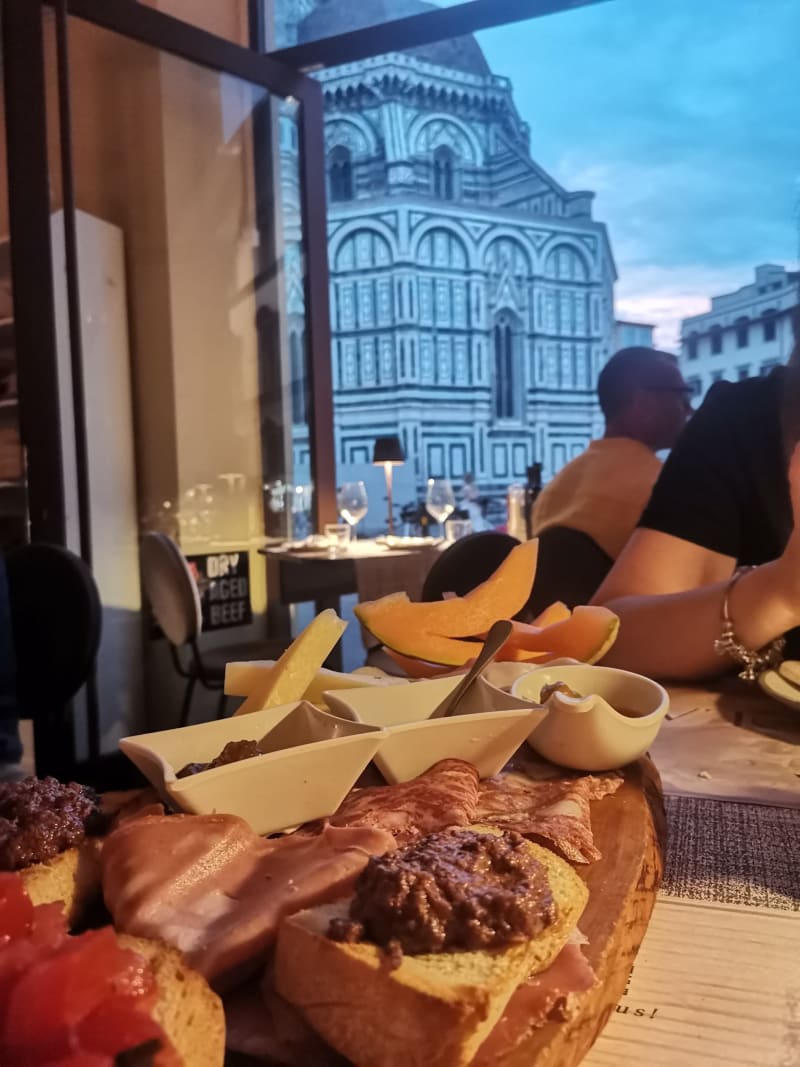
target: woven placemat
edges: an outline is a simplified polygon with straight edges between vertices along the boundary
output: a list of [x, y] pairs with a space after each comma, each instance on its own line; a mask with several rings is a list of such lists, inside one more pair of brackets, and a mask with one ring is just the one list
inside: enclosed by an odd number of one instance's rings
[[800, 911], [800, 810], [687, 797], [667, 797], [668, 842], [662, 894], [701, 901]]

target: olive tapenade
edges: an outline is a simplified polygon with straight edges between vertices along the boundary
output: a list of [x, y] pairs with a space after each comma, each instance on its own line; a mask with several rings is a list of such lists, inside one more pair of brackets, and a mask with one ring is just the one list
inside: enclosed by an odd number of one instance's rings
[[106, 821], [99, 808], [99, 799], [93, 790], [73, 782], [64, 784], [51, 777], [40, 779], [30, 777], [18, 782], [0, 784], [0, 870], [19, 870], [32, 864], [46, 862], [66, 850], [79, 844], [89, 835], [104, 832]]
[[556, 921], [557, 910], [544, 867], [531, 852], [524, 838], [513, 830], [498, 834], [462, 830], [434, 833], [402, 849], [372, 858], [357, 880], [348, 918], [331, 920], [327, 936], [337, 941], [369, 941], [386, 949], [395, 966], [403, 953], [415, 954], [495, 948], [533, 938]]
[[208, 763], [196, 762], [187, 764], [177, 773], [176, 778], [182, 778], [254, 757], [262, 754], [259, 748], [259, 743], [252, 740], [229, 741], [219, 755]]

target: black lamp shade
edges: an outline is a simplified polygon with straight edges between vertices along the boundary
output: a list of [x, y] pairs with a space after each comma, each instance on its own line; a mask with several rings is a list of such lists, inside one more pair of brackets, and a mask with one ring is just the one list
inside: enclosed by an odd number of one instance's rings
[[373, 464], [378, 465], [382, 465], [388, 463], [395, 465], [403, 464], [405, 461], [405, 457], [401, 442], [398, 436], [387, 436], [377, 438], [374, 445]]

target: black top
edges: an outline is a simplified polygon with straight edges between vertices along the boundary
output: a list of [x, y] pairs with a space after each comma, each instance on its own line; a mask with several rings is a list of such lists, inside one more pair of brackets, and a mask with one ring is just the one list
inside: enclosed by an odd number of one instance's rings
[[699, 410], [691, 419], [666, 462], [640, 520], [640, 526], [664, 532], [733, 558], [741, 565], [756, 565], [775, 559], [782, 553], [792, 528], [792, 520], [786, 461], [781, 435], [780, 396], [786, 369], [778, 368], [766, 377], [749, 379], [735, 383], [721, 382], [712, 388]]

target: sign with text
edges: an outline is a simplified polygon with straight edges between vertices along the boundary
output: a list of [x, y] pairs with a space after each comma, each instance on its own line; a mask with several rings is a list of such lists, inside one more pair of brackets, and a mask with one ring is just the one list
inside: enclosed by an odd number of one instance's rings
[[249, 555], [245, 552], [188, 555], [186, 559], [199, 587], [202, 607], [203, 631], [211, 631], [247, 625], [252, 622], [252, 612], [250, 598]]

